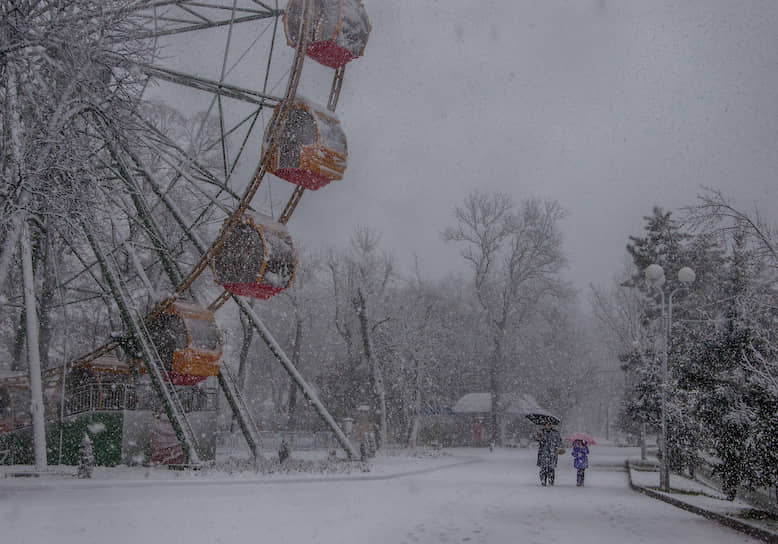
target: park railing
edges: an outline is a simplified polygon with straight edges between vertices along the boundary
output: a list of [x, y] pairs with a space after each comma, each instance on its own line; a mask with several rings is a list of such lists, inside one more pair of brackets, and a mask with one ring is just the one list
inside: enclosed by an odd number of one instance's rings
[[64, 409], [65, 416], [92, 411], [106, 411], [135, 410], [137, 405], [137, 394], [134, 386], [125, 384], [113, 384], [109, 387], [100, 387], [95, 383], [72, 389], [65, 398]]
[[[139, 385], [115, 383], [113, 384], [89, 384], [69, 390], [65, 396], [64, 409], [65, 415], [72, 415], [92, 411], [150, 410], [155, 411], [162, 411], [161, 402], [148, 384]], [[183, 408], [184, 412], [207, 411], [215, 411], [217, 407], [217, 391], [213, 388], [178, 387], [176, 392]]]

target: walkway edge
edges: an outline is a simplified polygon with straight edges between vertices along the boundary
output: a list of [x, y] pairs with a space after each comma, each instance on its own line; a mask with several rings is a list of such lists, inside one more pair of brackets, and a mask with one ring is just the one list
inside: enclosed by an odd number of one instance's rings
[[383, 480], [398, 478], [433, 472], [467, 464], [482, 462], [479, 458], [466, 458], [450, 463], [386, 474], [357, 473], [315, 477], [302, 477], [264, 478], [260, 476], [247, 478], [180, 479], [119, 480], [92, 478], [94, 479], [76, 479], [72, 477], [61, 480], [49, 480], [37, 481], [24, 486], [20, 486], [12, 484], [0, 485], [0, 491], [17, 492], [67, 487], [71, 489], [93, 489], [115, 487], [129, 487], [133, 488], [163, 486], [175, 487], [194, 486], [237, 485], [263, 485], [313, 483]]
[[715, 521], [733, 529], [772, 544], [778, 544], [778, 534], [754, 526], [741, 521], [735, 518], [715, 513], [690, 504], [656, 491], [634, 484], [632, 480], [631, 469], [628, 459], [625, 463], [627, 471], [629, 485], [632, 490], [662, 501], [682, 509]]

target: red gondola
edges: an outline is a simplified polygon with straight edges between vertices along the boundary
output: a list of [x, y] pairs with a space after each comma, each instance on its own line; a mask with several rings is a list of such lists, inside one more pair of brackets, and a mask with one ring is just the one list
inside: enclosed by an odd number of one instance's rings
[[291, 238], [284, 225], [277, 222], [270, 217], [254, 212], [245, 212], [240, 223], [233, 227], [211, 262], [215, 280], [227, 290], [238, 295], [267, 299], [288, 287], [293, 279], [297, 263], [296, 253]]
[[151, 322], [148, 327], [153, 342], [171, 382], [176, 385], [193, 385], [211, 376], [217, 375], [219, 371], [218, 361], [222, 354], [222, 340], [213, 312], [189, 302], [178, 301], [170, 305]]
[[[315, 190], [335, 180], [341, 180], [346, 167], [347, 149], [346, 139], [339, 122], [332, 112], [328, 112], [299, 97], [292, 104], [276, 148], [270, 150], [271, 155], [268, 171], [281, 178], [311, 190]], [[270, 135], [281, 106], [275, 109], [273, 120], [269, 123], [263, 143], [263, 154], [268, 147]]]
[[[337, 69], [354, 59], [363, 55], [371, 28], [366, 12], [361, 0], [312, 0], [312, 9], [313, 17], [311, 22], [306, 50], [307, 56], [328, 67]], [[284, 14], [284, 26], [288, 44], [293, 47], [298, 44], [305, 0], [290, 0]]]

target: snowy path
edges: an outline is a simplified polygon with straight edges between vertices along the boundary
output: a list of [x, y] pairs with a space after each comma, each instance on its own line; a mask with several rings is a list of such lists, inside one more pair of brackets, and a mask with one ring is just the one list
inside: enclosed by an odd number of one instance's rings
[[499, 450], [492, 453], [476, 451], [482, 461], [396, 478], [367, 480], [285, 483], [198, 483], [194, 485], [169, 485], [154, 481], [146, 485], [76, 486], [65, 483], [44, 486], [0, 485], [1, 542], [6, 543], [90, 543], [175, 544], [264, 542], [268, 543], [377, 544], [456, 543], [521, 544], [568, 542], [577, 534], [576, 544], [617, 542], [622, 543], [715, 543], [758, 542], [717, 524], [628, 490], [625, 473], [605, 467], [587, 470], [587, 487], [575, 488], [575, 475], [567, 458], [562, 458], [555, 488], [543, 488], [538, 485], [532, 450]]

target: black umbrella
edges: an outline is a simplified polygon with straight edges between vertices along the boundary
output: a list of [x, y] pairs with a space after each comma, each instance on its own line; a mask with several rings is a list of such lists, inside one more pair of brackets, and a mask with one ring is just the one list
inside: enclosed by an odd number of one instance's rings
[[547, 413], [539, 412], [535, 412], [533, 413], [529, 413], [524, 416], [537, 425], [543, 425], [547, 423], [551, 423], [553, 425], [559, 425], [561, 420], [557, 417]]

